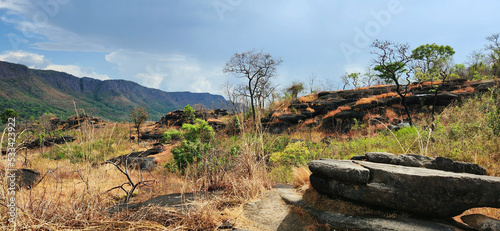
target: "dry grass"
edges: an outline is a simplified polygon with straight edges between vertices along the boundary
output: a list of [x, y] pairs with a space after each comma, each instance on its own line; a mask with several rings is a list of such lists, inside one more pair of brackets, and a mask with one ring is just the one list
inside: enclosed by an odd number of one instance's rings
[[324, 116], [323, 117], [323, 118], [327, 118], [332, 117], [341, 112], [341, 111], [350, 110], [351, 108], [350, 106], [344, 105], [345, 106], [341, 106], [336, 109], [329, 112]]
[[452, 91], [452, 93], [474, 93], [475, 91], [475, 89], [470, 86], [465, 87], [467, 88], [463, 88]]
[[356, 90], [365, 90], [373, 88], [385, 87], [389, 87], [393, 85], [381, 84], [383, 85], [379, 85], [364, 87], [356, 88]]
[[318, 94], [316, 93], [312, 94], [311, 94], [304, 96], [298, 98], [299, 102], [304, 103], [312, 102], [313, 101], [317, 99], [318, 98]]
[[473, 208], [466, 211], [460, 215], [453, 218], [456, 219], [454, 220], [460, 221], [459, 218], [466, 215], [475, 214], [480, 214], [493, 218], [500, 220], [500, 208], [495, 208], [484, 207], [480, 208]]
[[371, 96], [373, 97], [362, 98], [358, 100], [355, 104], [356, 106], [359, 105], [366, 104], [370, 104], [375, 102], [376, 103], [378, 102], [377, 98], [375, 96]]
[[293, 179], [293, 184], [295, 187], [299, 187], [310, 184], [310, 180], [309, 178], [312, 173], [310, 171], [307, 167], [300, 167], [298, 168], [294, 168], [292, 173]]

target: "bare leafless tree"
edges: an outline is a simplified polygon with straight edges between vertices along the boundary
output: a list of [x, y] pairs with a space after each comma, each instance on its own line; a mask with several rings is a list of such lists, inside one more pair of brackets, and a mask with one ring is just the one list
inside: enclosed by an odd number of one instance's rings
[[257, 52], [254, 50], [253, 50], [242, 53], [235, 53], [227, 63], [223, 69], [224, 73], [231, 73], [236, 77], [245, 79], [248, 81], [244, 86], [239, 88], [241, 90], [247, 94], [245, 94], [250, 100], [250, 105], [252, 109], [254, 123], [256, 123], [256, 112], [255, 107], [259, 97], [263, 97], [266, 92], [263, 88], [272, 87], [270, 80], [276, 76], [276, 67], [283, 61], [279, 58], [273, 58], [269, 53]]
[[[141, 179], [136, 183], [135, 184], [130, 175], [129, 169], [129, 157], [132, 152], [125, 157], [125, 164], [123, 168], [118, 165], [117, 163], [110, 161], [106, 161], [103, 163], [107, 164], [111, 164], [115, 166], [121, 173], [125, 175], [128, 181], [129, 182], [122, 183], [121, 185], [113, 187], [105, 192], [103, 193], [106, 193], [116, 189], [122, 189], [126, 194], [126, 198], [125, 196], [124, 202], [126, 205], [129, 201], [129, 200], [136, 188], [142, 184], [146, 184], [149, 182], [154, 182], [154, 180], [143, 180], [142, 177], [142, 169], [140, 170], [141, 172]], [[127, 185], [131, 187], [128, 191], [124, 186]]]
[[397, 93], [400, 97], [409, 121], [410, 125], [412, 125], [412, 120], [410, 112], [406, 102], [407, 87], [402, 92], [401, 87], [401, 77], [406, 76], [407, 86], [410, 84], [410, 74], [412, 70], [408, 69], [413, 66], [408, 64], [412, 61], [410, 48], [409, 44], [400, 44], [389, 41], [383, 41], [375, 40], [371, 46], [376, 49], [370, 53], [376, 56], [372, 61], [375, 66], [374, 69], [379, 72], [378, 77], [386, 80], [390, 80], [396, 84], [396, 89]]

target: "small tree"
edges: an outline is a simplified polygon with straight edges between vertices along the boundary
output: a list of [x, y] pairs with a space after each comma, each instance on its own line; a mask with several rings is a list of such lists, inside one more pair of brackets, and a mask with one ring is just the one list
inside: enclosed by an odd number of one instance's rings
[[303, 92], [305, 88], [304, 89], [304, 84], [301, 82], [295, 82], [285, 90], [291, 95], [293, 99], [297, 98], [299, 93]]
[[14, 118], [19, 116], [19, 112], [18, 112], [13, 109], [5, 109], [0, 115], [0, 119], [3, 124], [6, 124], [8, 122], [9, 118]]
[[137, 136], [137, 140], [139, 143], [139, 139], [140, 129], [141, 125], [146, 121], [148, 117], [148, 113], [145, 108], [141, 107], [135, 107], [133, 111], [131, 113], [131, 118], [133, 119], [134, 125], [135, 130], [136, 128]]
[[490, 42], [490, 44], [486, 45], [486, 49], [491, 51], [490, 52], [492, 53], [489, 54], [492, 64], [492, 75], [497, 77], [500, 76], [500, 34], [497, 33], [486, 37], [486, 40]]
[[276, 77], [276, 67], [283, 61], [279, 58], [273, 58], [270, 54], [261, 52], [255, 52], [255, 50], [251, 50], [243, 53], [235, 53], [231, 59], [226, 64], [223, 70], [224, 73], [231, 73], [236, 77], [246, 79], [248, 82], [240, 87], [242, 93], [250, 99], [250, 104], [252, 111], [254, 122], [256, 124], [256, 100], [259, 98], [269, 94], [269, 89], [275, 88], [270, 82], [271, 78]]
[[184, 108], [183, 116], [185, 121], [188, 122], [192, 123], [196, 120], [195, 111], [188, 103]]
[[406, 99], [407, 89], [405, 89], [403, 93], [401, 90], [400, 78], [403, 74], [406, 75], [406, 79], [408, 84], [410, 83], [410, 72], [406, 68], [407, 64], [413, 60], [409, 54], [409, 44], [399, 44], [389, 41], [382, 41], [376, 40], [372, 45], [376, 50], [371, 53], [377, 56], [372, 60], [375, 65], [374, 70], [379, 72], [378, 77], [387, 81], [393, 81], [396, 85], [396, 90], [397, 94], [401, 97], [402, 103], [405, 109], [410, 125], [412, 125], [412, 120], [410, 112], [408, 107], [406, 103]]

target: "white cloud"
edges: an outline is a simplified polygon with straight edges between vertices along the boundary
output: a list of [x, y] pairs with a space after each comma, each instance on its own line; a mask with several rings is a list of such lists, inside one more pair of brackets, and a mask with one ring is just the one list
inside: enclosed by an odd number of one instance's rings
[[198, 63], [195, 59], [189, 58], [183, 55], [169, 54], [157, 54], [127, 50], [118, 50], [108, 54], [105, 57], [108, 62], [115, 64], [122, 77], [137, 82], [142, 85], [149, 87], [170, 91], [214, 92], [218, 90], [212, 87], [225, 81], [222, 77], [222, 67], [204, 67]]
[[23, 64], [31, 68], [42, 69], [46, 67], [51, 64], [50, 61], [45, 58], [44, 55], [37, 54], [23, 51], [5, 51], [4, 53], [0, 54], [0, 60], [7, 61], [7, 62], [18, 63]]
[[23, 64], [31, 68], [40, 69], [50, 70], [54, 70], [68, 73], [78, 77], [87, 77], [104, 80], [110, 79], [107, 75], [103, 74], [99, 74], [95, 72], [92, 68], [83, 68], [76, 65], [60, 65], [51, 63], [51, 61], [45, 58], [45, 56], [39, 54], [23, 51], [6, 51], [0, 55], [0, 60], [15, 63]]

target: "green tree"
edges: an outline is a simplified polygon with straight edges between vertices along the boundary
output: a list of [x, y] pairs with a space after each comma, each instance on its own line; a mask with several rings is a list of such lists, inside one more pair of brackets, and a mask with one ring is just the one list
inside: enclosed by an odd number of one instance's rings
[[6, 124], [8, 122], [9, 118], [17, 118], [19, 116], [19, 112], [13, 109], [5, 109], [0, 115], [1, 122], [4, 124]]
[[273, 89], [273, 87], [270, 83], [272, 78], [278, 74], [276, 72], [277, 66], [283, 61], [279, 58], [273, 58], [270, 54], [261, 52], [255, 52], [255, 50], [251, 50], [243, 53], [235, 53], [231, 59], [226, 64], [223, 70], [224, 73], [231, 73], [236, 77], [246, 79], [247, 83], [242, 85], [239, 89], [241, 89], [243, 95], [249, 98], [253, 115], [254, 123], [257, 123], [255, 104], [258, 97], [262, 97], [270, 93], [269, 89]]
[[412, 120], [410, 112], [406, 102], [407, 87], [405, 88], [403, 93], [401, 90], [400, 78], [404, 75], [406, 76], [407, 86], [410, 82], [410, 72], [406, 68], [407, 64], [411, 62], [412, 58], [409, 52], [409, 44], [400, 44], [389, 41], [383, 41], [375, 40], [372, 46], [376, 49], [371, 53], [377, 56], [372, 60], [375, 65], [374, 70], [378, 72], [377, 77], [378, 77], [387, 81], [393, 81], [396, 85], [396, 92], [401, 98], [402, 103], [405, 109], [410, 125], [412, 125]]
[[137, 135], [137, 139], [139, 143], [140, 132], [140, 128], [142, 124], [146, 121], [149, 116], [147, 111], [145, 108], [141, 107], [135, 107], [133, 111], [132, 111], [130, 115], [134, 123], [134, 128], [136, 129]]
[[445, 72], [449, 70], [449, 64], [451, 64], [451, 60], [455, 52], [453, 48], [447, 45], [437, 45], [434, 43], [432, 44], [428, 44], [422, 45], [413, 50], [411, 56], [416, 62], [416, 67], [422, 72], [421, 79], [418, 79], [420, 82], [428, 80], [432, 81], [436, 76], [438, 79], [442, 72]]

